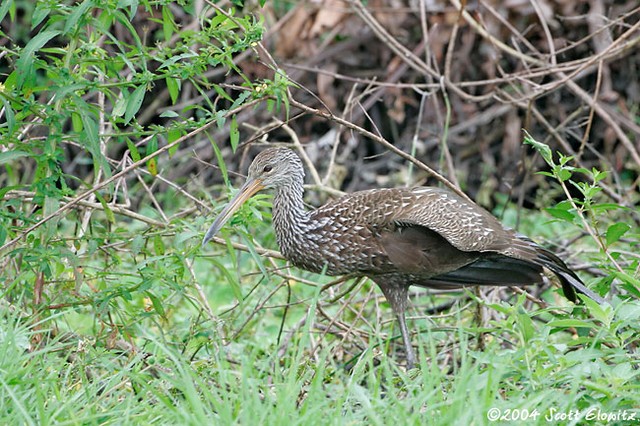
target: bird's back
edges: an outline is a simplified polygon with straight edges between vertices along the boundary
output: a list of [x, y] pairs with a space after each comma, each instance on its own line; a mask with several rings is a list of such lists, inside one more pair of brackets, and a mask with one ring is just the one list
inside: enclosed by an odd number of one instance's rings
[[575, 290], [599, 302], [604, 300], [588, 289], [576, 274], [556, 255], [510, 229], [505, 228], [494, 216], [475, 204], [445, 189], [429, 187], [363, 190], [346, 195], [309, 213], [307, 230], [303, 233], [304, 250], [282, 251], [295, 264], [306, 269], [331, 275], [349, 274], [370, 276], [383, 288], [414, 285], [435, 288], [449, 288], [470, 285], [493, 285], [516, 286], [542, 283], [543, 267], [557, 275], [568, 299], [576, 301]]
[[504, 229], [497, 219], [481, 208], [444, 189], [426, 187], [367, 190], [348, 194], [311, 212], [298, 235], [279, 242], [284, 255], [299, 267], [314, 271], [323, 271], [329, 275], [349, 274], [372, 275], [398, 273], [429, 277], [455, 270], [478, 259], [480, 252], [491, 251], [499, 252], [516, 236], [513, 232]]

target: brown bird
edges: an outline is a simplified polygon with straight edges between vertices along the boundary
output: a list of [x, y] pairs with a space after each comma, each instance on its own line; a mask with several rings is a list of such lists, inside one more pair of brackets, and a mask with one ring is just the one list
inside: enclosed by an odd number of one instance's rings
[[366, 190], [345, 195], [315, 210], [306, 211], [303, 201], [304, 169], [298, 156], [287, 148], [269, 148], [258, 154], [250, 166], [247, 180], [238, 193], [219, 215], [204, 237], [203, 246], [215, 236], [224, 224], [243, 203], [260, 190], [271, 188], [275, 190], [273, 202], [273, 224], [282, 254], [294, 265], [312, 272], [334, 275], [368, 276], [379, 286], [397, 317], [405, 349], [408, 369], [413, 368], [416, 361], [405, 319], [409, 287], [413, 285], [430, 288], [456, 288], [475, 285], [518, 286], [543, 283], [543, 268], [548, 269], [558, 277], [567, 298], [576, 302], [575, 290], [601, 303], [602, 299], [587, 288], [577, 275], [557, 256], [525, 237], [503, 227], [497, 219], [481, 207], [447, 190], [434, 187], [421, 187]]

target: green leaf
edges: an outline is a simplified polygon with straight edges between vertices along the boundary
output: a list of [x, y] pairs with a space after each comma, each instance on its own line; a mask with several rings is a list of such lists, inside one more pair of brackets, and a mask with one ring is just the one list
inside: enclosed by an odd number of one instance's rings
[[224, 182], [227, 187], [231, 186], [230, 185], [228, 174], [225, 162], [221, 152], [214, 140], [211, 138], [210, 133], [207, 132], [206, 135], [208, 136], [215, 154], [222, 176]]
[[[31, 29], [33, 29], [40, 25], [41, 22], [48, 16], [51, 11], [51, 5], [47, 2], [35, 2], [36, 6], [31, 18]], [[0, 8], [1, 11], [4, 7], [14, 2], [11, 1], [3, 2], [3, 4]]]
[[82, 111], [84, 112], [81, 116], [83, 127], [82, 135], [84, 135], [82, 139], [86, 142], [85, 147], [91, 153], [96, 173], [101, 168], [107, 178], [111, 176], [111, 170], [107, 160], [100, 150], [100, 144], [98, 126], [97, 122], [93, 119], [88, 111]]
[[136, 291], [145, 292], [150, 289], [153, 285], [155, 280], [152, 278], [145, 278], [141, 284], [131, 289], [132, 291]]
[[536, 331], [533, 322], [528, 314], [524, 312], [517, 312], [518, 323], [519, 327], [522, 333], [523, 338], [525, 342], [529, 341], [535, 335]]
[[572, 177], [572, 172], [566, 168], [565, 168], [561, 166], [554, 166], [553, 170], [555, 175], [560, 181], [564, 182], [568, 180]]
[[[149, 141], [146, 147], [146, 157], [156, 152], [158, 148], [158, 144], [157, 137], [154, 135]], [[157, 169], [157, 162], [156, 158], [150, 158], [147, 163], [147, 167], [152, 176], [156, 176], [158, 172]]]
[[[227, 283], [230, 284], [233, 293], [236, 299], [239, 303], [243, 303], [244, 299], [244, 296], [242, 292], [242, 289], [236, 277], [231, 274], [230, 270], [227, 266], [223, 264], [211, 257], [211, 258], [206, 259], [216, 266], [219, 272], [221, 272], [226, 279]], [[230, 253], [234, 251], [231, 249]]]
[[239, 107], [250, 97], [252, 93], [250, 91], [246, 91], [239, 94], [236, 99], [232, 104], [229, 110], [233, 110]]
[[28, 153], [23, 151], [17, 150], [11, 150], [13, 151], [0, 152], [0, 165], [13, 161], [19, 158], [25, 157], [29, 155]]
[[153, 158], [147, 161], [147, 167], [152, 176], [157, 176], [158, 172], [157, 167], [157, 162], [156, 158]]
[[0, 246], [4, 245], [5, 242], [7, 237], [8, 233], [5, 227], [0, 224]]
[[237, 120], [235, 114], [232, 118], [230, 128], [230, 142], [232, 150], [234, 153], [239, 143], [240, 134], [239, 132]]
[[631, 229], [631, 226], [626, 223], [618, 222], [608, 227], [606, 234], [606, 240], [608, 246], [618, 241], [625, 233]]
[[211, 18], [209, 22], [209, 25], [213, 28], [215, 28], [219, 26], [224, 22], [228, 20], [227, 16], [226, 16], [220, 12], [217, 12], [215, 17]]
[[218, 128], [222, 129], [226, 121], [226, 116], [225, 116], [227, 112], [226, 110], [220, 110], [215, 112], [214, 117], [216, 121]]
[[116, 223], [115, 216], [113, 212], [104, 198], [99, 192], [95, 192], [96, 197], [102, 206], [106, 217], [109, 222], [113, 224], [115, 224]]
[[283, 97], [283, 102], [285, 110], [285, 115], [287, 122], [290, 118], [290, 102], [288, 96], [287, 97], [285, 93], [284, 99]]
[[547, 145], [534, 139], [526, 130], [524, 130], [525, 136], [523, 141], [524, 143], [532, 146], [543, 158], [548, 165], [552, 166], [554, 165], [552, 157], [552, 153], [551, 148]]
[[623, 283], [621, 287], [627, 290], [629, 293], [637, 298], [640, 298], [640, 280], [630, 275], [625, 272], [615, 271], [614, 274], [616, 278], [620, 279]]
[[[127, 16], [123, 14], [120, 10], [114, 10], [113, 14], [118, 22], [124, 27], [128, 30], [128, 36], [132, 37], [139, 51], [145, 51], [137, 31], [133, 26], [131, 22], [132, 20], [132, 16]], [[146, 68], [146, 62], [139, 65], [144, 68]], [[131, 69], [134, 71], [135, 67]], [[144, 57], [141, 58], [144, 60]]]
[[14, 132], [16, 123], [14, 111], [9, 101], [3, 97], [0, 97], [4, 105], [4, 112], [5, 120], [7, 124], [8, 134], [10, 135]]
[[147, 296], [151, 301], [155, 311], [160, 315], [160, 316], [165, 317], [165, 311], [161, 300], [156, 296], [147, 290], [145, 293]]
[[83, 126], [82, 117], [76, 112], [72, 112], [71, 116], [72, 128], [74, 132], [78, 133], [82, 132], [83, 128]]
[[118, 7], [119, 7], [123, 8], [128, 6], [129, 8], [129, 20], [132, 21], [135, 16], [138, 9], [139, 4], [139, 0], [118, 0]]
[[586, 175], [590, 175], [590, 170], [580, 167], [570, 167], [571, 171], [573, 172], [582, 173]]
[[129, 92], [126, 88], [122, 88], [118, 97], [114, 105], [111, 113], [113, 117], [121, 117], [125, 113], [129, 96]]
[[[10, 7], [13, 11], [12, 16], [14, 12], [15, 14], [15, 3], [11, 0], [5, 0], [7, 1], [3, 1], [0, 5], [0, 22], [3, 22], [2, 21], [9, 10]], [[13, 21], [13, 17], [11, 20]]]
[[553, 320], [546, 324], [551, 327], [567, 328], [571, 327], [578, 328], [592, 328], [593, 324], [583, 320], [575, 319], [556, 319], [558, 320]]
[[606, 178], [609, 174], [609, 172], [605, 171], [600, 171], [594, 167], [593, 166], [591, 173], [593, 177], [594, 181], [596, 183]]
[[[159, 69], [167, 68], [171, 65], [176, 63], [184, 59], [194, 58], [198, 57], [198, 54], [194, 52], [190, 51], [189, 52], [178, 55], [172, 56], [170, 57], [164, 61], [162, 63], [158, 68]], [[180, 80], [177, 80], [178, 83], [180, 83]], [[171, 78], [173, 77], [169, 77], [167, 78]]]
[[156, 135], [153, 135], [149, 140], [146, 146], [146, 148], [145, 155], [148, 156], [156, 152], [158, 148], [158, 144], [157, 137]]
[[543, 176], [546, 176], [551, 178], [555, 178], [554, 174], [549, 172], [543, 171], [539, 171], [535, 173], [535, 174]]
[[160, 117], [165, 118], [174, 118], [179, 117], [179, 114], [172, 110], [166, 110], [160, 114]]
[[154, 236], [153, 240], [153, 244], [155, 253], [159, 256], [163, 256], [165, 253], [165, 248], [164, 243], [161, 236], [159, 234]]
[[612, 203], [599, 203], [595, 204], [592, 204], [591, 207], [594, 211], [595, 212], [606, 212], [612, 210], [617, 210], [632, 211], [629, 207], [618, 204]]
[[132, 158], [134, 162], [138, 162], [141, 158], [141, 157], [137, 148], [133, 142], [128, 138], [126, 138], [126, 143], [130, 152]]
[[175, 78], [170, 77], [166, 77], [165, 81], [166, 81], [168, 92], [169, 90], [170, 97], [173, 105], [175, 105], [178, 99], [180, 87], [181, 85], [179, 80]]
[[65, 25], [63, 30], [63, 34], [68, 34], [72, 29], [78, 31], [82, 26], [77, 25], [80, 18], [84, 16], [89, 9], [93, 5], [91, 0], [86, 0], [79, 5], [80, 6], [75, 7], [72, 13], [68, 15], [65, 21]]
[[612, 307], [608, 304], [601, 304], [592, 299], [587, 296], [580, 294], [579, 296], [584, 303], [587, 307], [589, 312], [593, 318], [604, 323], [608, 327], [611, 322], [613, 318], [613, 311]]
[[[169, 144], [179, 139], [182, 135], [182, 130], [178, 128], [170, 128], [167, 133], [167, 137], [168, 141]], [[176, 153], [178, 149], [180, 144], [178, 143], [174, 145], [173, 145], [168, 151], [169, 156], [171, 157]]]
[[631, 284], [639, 289], [640, 289], [640, 279], [636, 278], [633, 276], [625, 272], [621, 271], [614, 271], [613, 274], [619, 279], [627, 283]]
[[573, 223], [574, 220], [576, 216], [573, 212], [563, 208], [545, 208], [544, 210], [552, 216], [558, 219], [559, 219]]
[[174, 21], [174, 17], [169, 7], [166, 5], [162, 7], [162, 13], [163, 33], [165, 41], [169, 41], [176, 27]]
[[88, 112], [81, 115], [82, 120], [84, 140], [86, 141], [86, 148], [91, 153], [94, 164], [95, 171], [102, 169], [108, 179], [112, 176], [110, 166], [107, 160], [100, 150], [100, 141], [97, 121], [92, 118]]
[[223, 88], [216, 84], [214, 84], [213, 87], [217, 94], [221, 97], [225, 99], [230, 102], [233, 102], [233, 98], [228, 94], [227, 94]]
[[127, 100], [126, 109], [124, 119], [124, 123], [127, 125], [139, 110], [143, 102], [145, 96], [146, 90], [146, 83], [136, 88]]
[[145, 242], [143, 237], [139, 234], [136, 234], [131, 243], [131, 253], [134, 255], [138, 255], [141, 251], [143, 247]]
[[48, 163], [41, 158], [37, 158], [37, 163], [36, 170], [34, 174], [33, 182], [34, 184], [46, 179], [49, 170]]
[[60, 34], [60, 31], [56, 30], [47, 30], [39, 33], [30, 40], [21, 52], [20, 57], [16, 62], [15, 66], [18, 74], [17, 88], [20, 90], [29, 77], [32, 77], [34, 73], [33, 66], [35, 58], [35, 53], [53, 38]]
[[268, 277], [268, 273], [264, 265], [264, 258], [258, 254], [255, 248], [255, 244], [253, 242], [253, 237], [249, 237], [243, 234], [243, 239], [248, 250], [252, 258], [253, 258], [264, 277]]

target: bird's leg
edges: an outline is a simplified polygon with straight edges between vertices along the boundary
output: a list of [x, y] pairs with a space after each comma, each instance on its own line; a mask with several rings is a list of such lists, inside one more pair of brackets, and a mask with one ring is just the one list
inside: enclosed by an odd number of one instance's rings
[[414, 368], [416, 364], [416, 357], [411, 342], [410, 337], [406, 323], [405, 316], [405, 312], [399, 312], [396, 316], [400, 329], [403, 340], [406, 356], [407, 363], [406, 367], [408, 371]]
[[409, 286], [402, 281], [387, 277], [378, 277], [376, 282], [384, 294], [397, 318], [403, 340], [407, 362], [407, 370], [414, 368], [416, 364], [416, 358], [415, 353], [411, 344], [410, 335], [406, 324], [405, 313], [408, 302], [408, 290]]

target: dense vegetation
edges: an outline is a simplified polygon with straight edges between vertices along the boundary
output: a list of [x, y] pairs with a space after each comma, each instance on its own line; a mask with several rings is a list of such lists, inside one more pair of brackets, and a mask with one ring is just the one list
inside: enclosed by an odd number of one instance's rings
[[[544, 2], [481, 7], [442, 1], [423, 9], [425, 2], [354, 1], [292, 2], [125, 0], [44, 1], [11, 0], [0, 2], [0, 424], [231, 424], [470, 424], [499, 423], [624, 424], [639, 413], [640, 276], [639, 268], [640, 74], [640, 10], [633, 2], [591, 1], [549, 6]], [[255, 196], [209, 247], [200, 248], [202, 235], [254, 154], [266, 143], [288, 144], [302, 154], [308, 169], [308, 201], [315, 206], [341, 192], [380, 186], [435, 184], [447, 177], [507, 223], [559, 253], [608, 304], [571, 304], [553, 284], [543, 288], [411, 293], [410, 325], [419, 348], [420, 368], [404, 372], [399, 335], [390, 309], [373, 283], [365, 280], [337, 280], [288, 267], [278, 252], [270, 225], [269, 195]]]

